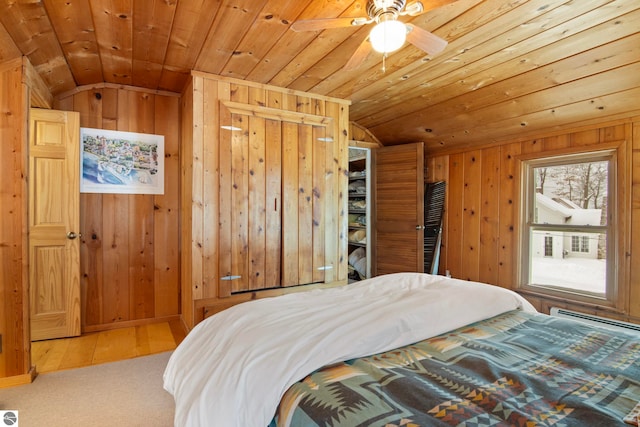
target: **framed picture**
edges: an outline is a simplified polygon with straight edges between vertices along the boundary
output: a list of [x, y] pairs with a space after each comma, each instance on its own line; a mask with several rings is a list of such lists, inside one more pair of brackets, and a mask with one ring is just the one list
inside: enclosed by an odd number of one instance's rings
[[81, 128], [81, 185], [80, 192], [85, 193], [115, 193], [138, 194], [164, 194], [164, 137], [160, 135], [145, 134], [88, 128]]

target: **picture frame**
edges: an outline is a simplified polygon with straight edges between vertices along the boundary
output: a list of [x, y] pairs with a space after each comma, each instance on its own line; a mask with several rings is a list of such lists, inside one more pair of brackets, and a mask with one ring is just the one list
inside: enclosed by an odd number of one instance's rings
[[80, 193], [160, 194], [164, 194], [164, 136], [160, 135], [138, 133], [89, 128], [81, 128], [81, 175]]

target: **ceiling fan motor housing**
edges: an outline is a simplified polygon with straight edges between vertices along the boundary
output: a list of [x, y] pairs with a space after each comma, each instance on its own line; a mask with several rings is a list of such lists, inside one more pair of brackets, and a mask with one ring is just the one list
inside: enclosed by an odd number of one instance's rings
[[368, 16], [372, 19], [376, 19], [381, 15], [385, 13], [392, 13], [397, 16], [401, 12], [405, 6], [407, 0], [369, 0], [367, 7], [367, 12]]

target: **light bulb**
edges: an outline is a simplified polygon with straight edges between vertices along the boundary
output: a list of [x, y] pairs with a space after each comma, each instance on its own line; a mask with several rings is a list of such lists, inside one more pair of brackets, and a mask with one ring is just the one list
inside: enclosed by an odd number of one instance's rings
[[370, 32], [370, 39], [373, 49], [381, 53], [390, 53], [402, 47], [406, 39], [407, 30], [403, 23], [396, 20], [386, 20], [377, 24]]

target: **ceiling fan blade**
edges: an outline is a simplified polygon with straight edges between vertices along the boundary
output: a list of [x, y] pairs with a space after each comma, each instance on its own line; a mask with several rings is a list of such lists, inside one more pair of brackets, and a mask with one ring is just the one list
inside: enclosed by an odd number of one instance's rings
[[294, 21], [290, 28], [294, 31], [298, 32], [303, 31], [314, 31], [327, 29], [348, 27], [362, 25], [370, 22], [365, 18], [355, 18], [346, 17], [342, 18], [313, 19]]
[[445, 49], [448, 44], [447, 41], [423, 29], [410, 24], [405, 24], [407, 28], [407, 41], [408, 41], [417, 47], [431, 55], [436, 55]]
[[347, 63], [344, 65], [343, 69], [347, 71], [352, 70], [359, 67], [369, 55], [372, 49], [368, 36], [358, 47]]

